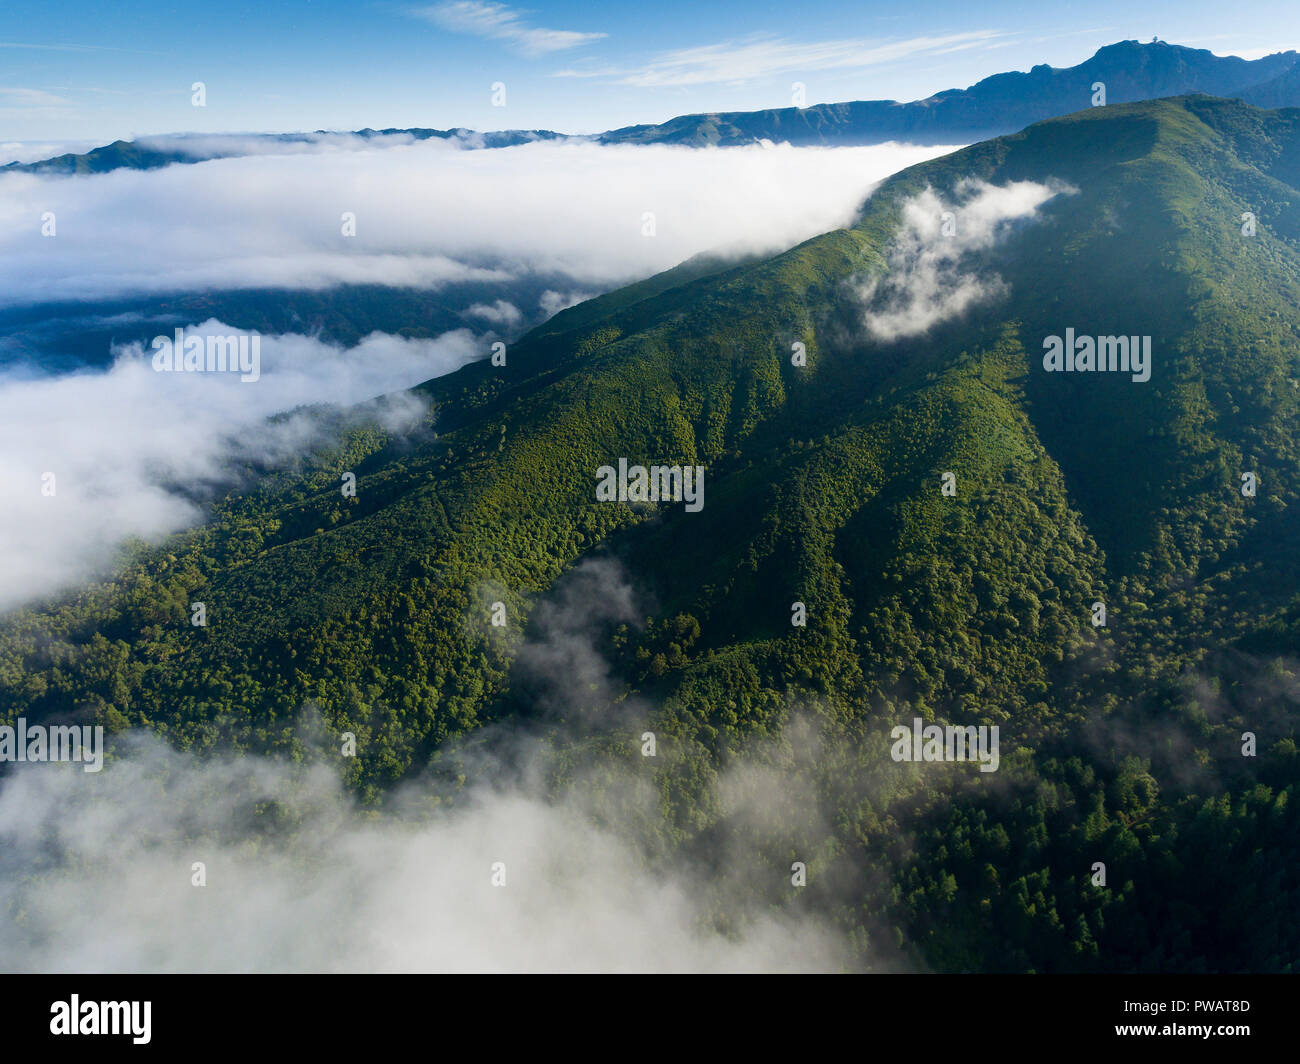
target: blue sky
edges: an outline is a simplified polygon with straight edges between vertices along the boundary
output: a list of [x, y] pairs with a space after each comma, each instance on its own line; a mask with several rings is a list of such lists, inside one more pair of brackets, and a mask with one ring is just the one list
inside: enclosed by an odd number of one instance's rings
[[[1078, 63], [1104, 44], [1127, 38], [1164, 40], [1249, 57], [1300, 46], [1300, 5], [1282, 7], [1273, 0], [1241, 0], [1227, 8], [1215, 0], [1106, 0], [1061, 4], [1009, 0], [867, 3], [842, 0], [676, 0], [620, 5], [556, 2], [300, 0], [203, 4], [129, 0], [5, 0], [0, 12], [0, 141], [110, 139], [161, 132], [332, 129], [396, 126], [535, 128], [588, 132], [692, 112], [789, 106], [794, 81], [806, 85], [806, 103], [872, 98], [915, 99], [1001, 71]], [[191, 106], [191, 84], [206, 84], [207, 107]], [[491, 105], [495, 81], [505, 84], [505, 107]]]

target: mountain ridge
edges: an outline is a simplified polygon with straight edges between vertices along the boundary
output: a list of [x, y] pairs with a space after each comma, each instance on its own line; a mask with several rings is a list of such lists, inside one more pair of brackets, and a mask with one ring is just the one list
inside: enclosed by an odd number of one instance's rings
[[[467, 147], [496, 148], [546, 140], [574, 140], [608, 144], [675, 144], [693, 147], [746, 145], [767, 140], [798, 145], [866, 145], [898, 140], [930, 144], [967, 143], [1011, 133], [1031, 123], [1090, 107], [1094, 81], [1105, 83], [1108, 102], [1118, 103], [1195, 93], [1241, 98], [1264, 107], [1300, 106], [1300, 56], [1293, 50], [1250, 60], [1162, 42], [1126, 40], [1100, 48], [1092, 57], [1068, 69], [1039, 64], [1029, 71], [996, 73], [965, 89], [949, 88], [920, 101], [859, 101], [743, 112], [707, 112], [678, 116], [662, 123], [628, 126], [593, 135], [568, 135], [548, 130], [511, 130], [480, 133], [462, 128], [365, 129], [342, 134], [318, 129], [315, 135], [372, 137], [391, 136], [457, 141]], [[244, 154], [238, 147], [206, 154], [149, 146], [148, 141], [168, 138], [142, 138], [136, 141], [118, 141], [85, 153], [69, 153], [41, 161], [0, 165], [0, 173], [103, 173], [122, 168], [146, 170]], [[310, 142], [311, 134], [256, 134], [270, 143], [298, 144]]]

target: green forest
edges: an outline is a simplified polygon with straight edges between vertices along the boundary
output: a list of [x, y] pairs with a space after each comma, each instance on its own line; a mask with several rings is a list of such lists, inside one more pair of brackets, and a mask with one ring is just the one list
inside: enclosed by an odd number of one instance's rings
[[[654, 822], [639, 825], [647, 861], [712, 861], [747, 837], [717, 792], [729, 764], [756, 758], [784, 778], [795, 810], [752, 843], [771, 880], [716, 881], [719, 927], [762, 910], [818, 911], [842, 930], [861, 967], [970, 972], [1292, 972], [1300, 958], [1300, 753], [1300, 110], [1263, 111], [1235, 101], [1194, 96], [1104, 107], [1044, 122], [895, 174], [869, 197], [855, 223], [765, 260], [700, 259], [562, 312], [509, 347], [504, 366], [485, 359], [414, 389], [430, 411], [419, 433], [393, 437], [367, 409], [318, 412], [335, 442], [286, 469], [251, 469], [199, 527], [158, 544], [130, 543], [109, 580], [0, 618], [0, 721], [101, 723], [111, 736], [143, 727], [202, 757], [226, 749], [310, 761], [356, 737], [356, 757], [334, 757], [361, 806], [382, 811], [395, 785], [438, 773], [454, 802], [458, 752], [504, 728], [528, 729], [556, 746], [556, 790], [618, 772], [648, 773], [659, 802]], [[862, 328], [862, 282], [889, 274], [908, 203], [928, 189], [953, 207], [959, 229], [974, 187], [1032, 181], [1070, 186], [960, 265], [1002, 293], [920, 334], [882, 342]], [[612, 678], [585, 706], [543, 706], [513, 650], [539, 633], [549, 600], [592, 562], [618, 567], [642, 612], [597, 625], [596, 647]], [[888, 731], [913, 719], [1000, 727], [1000, 769], [893, 762]], [[1043, 372], [1043, 337], [1064, 331], [1152, 337], [1152, 378]], [[705, 507], [597, 502], [596, 470], [618, 461], [705, 467]], [[656, 734], [660, 753], [649, 765], [638, 750], [644, 730]], [[790, 889], [791, 862], [807, 862], [808, 887]], [[204, 602], [206, 626], [190, 624], [193, 603]], [[329, 739], [306, 735], [306, 711]]]

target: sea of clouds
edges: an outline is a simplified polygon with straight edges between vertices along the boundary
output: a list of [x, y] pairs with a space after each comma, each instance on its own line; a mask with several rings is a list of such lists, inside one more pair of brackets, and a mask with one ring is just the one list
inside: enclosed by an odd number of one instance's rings
[[[766, 145], [704, 150], [667, 146], [601, 146], [583, 141], [543, 142], [487, 151], [466, 150], [455, 142], [430, 141], [360, 149], [276, 152], [140, 171], [123, 169], [91, 177], [0, 174], [0, 305], [23, 305], [57, 299], [97, 299], [185, 291], [276, 286], [302, 290], [356, 282], [433, 288], [456, 280], [501, 280], [526, 271], [560, 272], [588, 286], [607, 288], [663, 270], [703, 251], [757, 252], [778, 250], [848, 222], [874, 184], [894, 171], [952, 149], [892, 144], [834, 149]], [[42, 218], [53, 214], [56, 235], [42, 236]], [[345, 212], [355, 217], [355, 236], [343, 236]], [[654, 215], [654, 236], [645, 235], [647, 214]]]
[[[665, 825], [657, 772], [670, 770], [682, 751], [665, 733], [653, 758], [638, 755], [653, 707], [619, 700], [620, 684], [597, 644], [602, 626], [635, 618], [645, 607], [619, 564], [603, 558], [582, 563], [544, 601], [507, 650], [535, 707], [536, 732], [501, 724], [449, 755], [464, 784], [449, 791], [431, 775], [414, 779], [391, 793], [384, 812], [360, 810], [342, 783], [338, 741], [306, 706], [299, 729], [308, 746], [302, 761], [255, 755], [196, 757], [141, 731], [118, 737], [101, 773], [68, 764], [24, 764], [0, 779], [0, 953], [9, 971], [58, 972], [703, 972], [838, 971], [863, 965], [828, 918], [801, 905], [789, 852], [802, 857], [815, 885], [835, 795], [818, 793], [815, 766], [824, 765], [815, 727], [798, 720], [777, 743], [765, 743], [721, 769], [711, 789], [710, 861], [687, 861], [652, 844]], [[599, 763], [561, 758], [599, 730], [626, 743], [632, 757]], [[848, 882], [835, 889], [847, 904], [855, 888]]]
[[[419, 342], [376, 333], [350, 348], [296, 335], [262, 337], [263, 375], [255, 385], [209, 374], [154, 374], [140, 345], [121, 347], [108, 367], [52, 376], [32, 359], [0, 371], [0, 492], [0, 610], [71, 587], [104, 571], [123, 538], [162, 536], [198, 520], [195, 487], [221, 486], [228, 463], [291, 450], [293, 437], [265, 419], [307, 403], [351, 404], [409, 387], [488, 354], [489, 340], [592, 294], [656, 273], [704, 251], [736, 255], [776, 250], [849, 222], [875, 184], [890, 173], [948, 149], [899, 145], [830, 149], [764, 145], [726, 150], [597, 145], [574, 140], [476, 152], [444, 141], [365, 143], [356, 138], [324, 138], [286, 150], [261, 141], [264, 154], [85, 177], [0, 174], [0, 310], [79, 299], [77, 314], [93, 315], [94, 302], [245, 288], [324, 289], [350, 282], [436, 290], [458, 280], [500, 285], [499, 298], [477, 300], [462, 310], [469, 327]], [[539, 273], [567, 276], [572, 284], [544, 293], [540, 307], [512, 302], [511, 280]], [[191, 331], [233, 333], [241, 322], [177, 322]], [[56, 495], [41, 494], [44, 473], [56, 474]], [[355, 236], [343, 236], [345, 212], [355, 219]], [[254, 137], [241, 150], [260, 150]]]

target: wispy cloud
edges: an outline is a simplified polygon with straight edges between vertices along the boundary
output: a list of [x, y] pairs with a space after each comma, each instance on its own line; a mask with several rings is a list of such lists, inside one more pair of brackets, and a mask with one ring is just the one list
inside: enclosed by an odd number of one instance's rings
[[[661, 736], [653, 762], [635, 754], [660, 707], [624, 688], [619, 669], [604, 651], [611, 627], [635, 622], [653, 609], [618, 561], [588, 557], [530, 604], [526, 628], [474, 631], [469, 638], [510, 670], [513, 694], [530, 712], [444, 745], [422, 773], [390, 790], [383, 810], [360, 809], [346, 787], [333, 715], [305, 705], [295, 721], [295, 758], [182, 752], [141, 731], [114, 737], [104, 772], [16, 771], [0, 779], [0, 953], [12, 971], [759, 973], [914, 970], [873, 919], [860, 943], [845, 934], [843, 917], [887, 885], [885, 866], [839, 859], [832, 810], [871, 800], [879, 809], [895, 793], [897, 774], [871, 770], [886, 759], [883, 737], [871, 751], [795, 704], [779, 736], [736, 744], [715, 766], [697, 741]], [[708, 818], [681, 832], [661, 802], [663, 780], [684, 780]], [[816, 905], [805, 904], [789, 878], [795, 854], [818, 884]], [[364, 756], [381, 718], [363, 711], [353, 733]], [[708, 845], [708, 860], [691, 861], [688, 838]], [[190, 878], [196, 860], [204, 865], [202, 890]]]
[[[1113, 39], [1110, 35], [1118, 32], [1114, 26], [1094, 26], [1064, 31], [1030, 38], [1023, 43], [1034, 44], [1080, 36], [1094, 36], [1101, 35], [1105, 43], [1110, 43]], [[1183, 44], [1191, 43], [1184, 40]]]
[[639, 87], [676, 87], [700, 84], [739, 83], [782, 74], [839, 69], [862, 69], [902, 60], [991, 45], [1008, 34], [1003, 31], [987, 29], [940, 36], [917, 37], [899, 40], [845, 39], [814, 42], [794, 42], [768, 36], [753, 36], [739, 40], [664, 52], [639, 68], [576, 68], [559, 71], [553, 76], [604, 78]]
[[963, 268], [963, 258], [970, 253], [984, 251], [1005, 238], [1016, 224], [1033, 220], [1045, 203], [1060, 194], [1073, 194], [1076, 190], [1062, 183], [1013, 182], [1000, 188], [980, 181], [963, 181], [956, 186], [957, 201], [946, 202], [931, 188], [904, 203], [903, 222], [890, 250], [888, 270], [883, 274], [851, 281], [850, 289], [863, 306], [862, 325], [876, 340], [889, 341], [922, 334], [937, 324], [1005, 294], [1007, 287], [998, 274]]
[[0, 100], [7, 104], [37, 108], [63, 107], [69, 105], [69, 101], [55, 94], [42, 89], [0, 86]]
[[[0, 783], [0, 953], [11, 971], [404, 972], [834, 972], [890, 964], [890, 956], [861, 958], [836, 923], [794, 900], [786, 851], [827, 837], [827, 798], [813, 787], [817, 734], [795, 722], [777, 743], [747, 748], [709, 777], [699, 803], [710, 811], [710, 861], [683, 862], [656, 843], [668, 831], [655, 774], [641, 761], [586, 756], [586, 725], [566, 724], [540, 732], [503, 724], [444, 751], [427, 776], [394, 789], [389, 812], [361, 811], [344, 786], [328, 720], [305, 708], [297, 730], [308, 750], [303, 763], [254, 755], [200, 758], [140, 732], [119, 738], [101, 776], [63, 771], [13, 772]], [[600, 747], [611, 749], [642, 733], [641, 716], [616, 698], [616, 677], [598, 649], [598, 634], [609, 621], [632, 617], [637, 598], [619, 566], [587, 561], [538, 608], [539, 617], [514, 659], [546, 708], [602, 705]], [[680, 779], [695, 763], [666, 740], [657, 757], [667, 778]], [[847, 911], [863, 889], [852, 877], [825, 902], [825, 912]], [[209, 878], [195, 890], [189, 872], [197, 859]], [[268, 831], [266, 807], [284, 813]], [[831, 867], [811, 857], [813, 875]]]
[[524, 21], [523, 13], [504, 4], [481, 0], [452, 0], [433, 6], [414, 9], [409, 13], [449, 31], [506, 41], [527, 55], [542, 55], [585, 45], [607, 37], [605, 33], [562, 30], [531, 26]]
[[54, 93], [41, 89], [21, 87], [10, 87], [0, 86], [0, 117], [9, 118], [52, 118], [66, 115], [73, 106], [70, 101]]
[[161, 55], [166, 53], [137, 49], [123, 48], [101, 45], [90, 45], [70, 43], [59, 43], [55, 44], [0, 41], [0, 49], [52, 51], [79, 52], [117, 52], [148, 55]]
[[464, 312], [468, 315], [477, 317], [492, 323], [507, 326], [516, 326], [523, 320], [522, 312], [514, 305], [507, 301], [498, 299], [491, 304], [478, 303], [471, 306]]
[[[289, 462], [327, 437], [305, 411], [273, 422], [268, 417], [319, 403], [351, 406], [449, 372], [483, 355], [484, 343], [466, 328], [431, 339], [411, 339], [374, 332], [349, 349], [297, 334], [261, 337], [261, 376], [256, 383], [242, 383], [234, 373], [155, 373], [151, 360], [154, 348], [137, 343], [120, 348], [110, 368], [34, 379], [23, 369], [0, 372], [0, 454], [7, 456], [0, 474], [0, 495], [10, 501], [0, 519], [0, 611], [92, 578], [112, 563], [121, 540], [134, 536], [152, 539], [193, 524], [203, 514], [195, 499], [207, 491], [230, 487], [238, 478], [227, 461]], [[188, 326], [188, 337], [247, 335], [217, 320]], [[412, 401], [394, 397], [381, 407], [384, 416], [401, 422], [416, 412]], [[46, 472], [55, 474], [55, 495], [44, 496], [32, 488]], [[180, 439], [203, 442], [177, 448]]]

